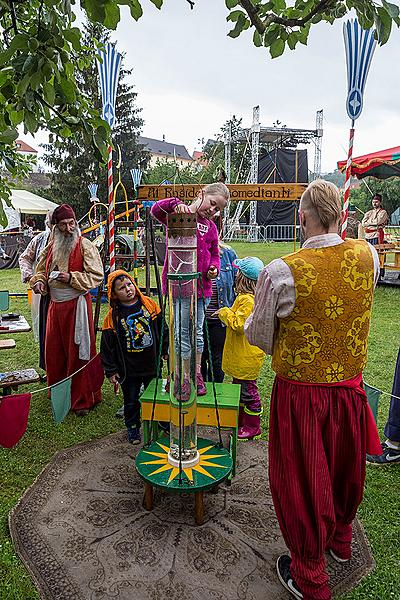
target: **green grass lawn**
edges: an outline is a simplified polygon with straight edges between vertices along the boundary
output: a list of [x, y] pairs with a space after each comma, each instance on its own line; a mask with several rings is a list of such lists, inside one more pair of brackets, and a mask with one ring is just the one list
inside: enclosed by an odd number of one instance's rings
[[[121, 401], [121, 397], [115, 398], [107, 381], [103, 388], [103, 402], [88, 417], [80, 418], [70, 414], [62, 425], [57, 425], [53, 422], [49, 400], [45, 393], [33, 394], [27, 432], [15, 449], [0, 449], [0, 600], [31, 600], [40, 598], [26, 571], [14, 552], [8, 529], [8, 512], [58, 450], [117, 431], [124, 425], [113, 416]], [[400, 466], [382, 468], [368, 467], [365, 494], [359, 513], [371, 545], [377, 568], [352, 592], [343, 596], [341, 600], [400, 600]], [[369, 345], [369, 359], [364, 375], [367, 382], [387, 392], [391, 391], [395, 362], [400, 341], [399, 312], [400, 289], [378, 288], [376, 292]], [[14, 350], [0, 352], [0, 371], [32, 367], [38, 365], [38, 349], [31, 333], [15, 335], [17, 345]], [[239, 256], [256, 255], [266, 262], [293, 250], [293, 244], [280, 243], [268, 244], [232, 243]], [[269, 357], [265, 363], [259, 380], [262, 397], [265, 401], [264, 422], [264, 437], [266, 437], [269, 400], [273, 379]], [[18, 270], [0, 271], [0, 289], [8, 289], [12, 292], [23, 292], [27, 289], [21, 282]], [[30, 311], [26, 298], [11, 299], [10, 310], [22, 313], [30, 320]], [[378, 428], [382, 431], [385, 424], [389, 402], [389, 396], [383, 396], [380, 404]], [[32, 390], [44, 386], [37, 384]]]

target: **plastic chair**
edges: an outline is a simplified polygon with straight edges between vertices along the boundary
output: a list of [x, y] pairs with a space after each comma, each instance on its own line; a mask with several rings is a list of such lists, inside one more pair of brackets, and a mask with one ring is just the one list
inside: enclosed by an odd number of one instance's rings
[[374, 417], [376, 423], [377, 421], [378, 409], [378, 405], [379, 401], [382, 391], [376, 388], [371, 386], [364, 382], [364, 387], [370, 407]]

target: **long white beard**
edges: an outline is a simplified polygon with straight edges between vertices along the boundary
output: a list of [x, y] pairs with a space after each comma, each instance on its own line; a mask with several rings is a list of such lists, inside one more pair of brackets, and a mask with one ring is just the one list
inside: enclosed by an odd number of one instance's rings
[[77, 226], [71, 234], [66, 235], [59, 230], [57, 226], [55, 226], [53, 232], [53, 266], [58, 265], [63, 263], [67, 260], [68, 261], [69, 256], [74, 248], [80, 235], [79, 229]]

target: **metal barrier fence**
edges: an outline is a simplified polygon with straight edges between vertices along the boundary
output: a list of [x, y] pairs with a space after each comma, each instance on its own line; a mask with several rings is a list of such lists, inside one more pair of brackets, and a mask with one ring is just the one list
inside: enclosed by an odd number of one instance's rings
[[[224, 237], [225, 240], [230, 241], [262, 242], [283, 241], [294, 241], [294, 225], [239, 225], [230, 229]], [[299, 240], [300, 230], [300, 226], [297, 226], [296, 237]]]

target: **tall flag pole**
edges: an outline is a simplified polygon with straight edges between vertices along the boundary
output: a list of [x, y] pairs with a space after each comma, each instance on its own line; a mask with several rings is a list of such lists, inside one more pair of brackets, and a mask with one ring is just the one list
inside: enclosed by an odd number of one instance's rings
[[347, 231], [349, 204], [352, 157], [355, 126], [355, 120], [360, 116], [363, 106], [363, 95], [367, 77], [374, 52], [376, 47], [375, 30], [365, 30], [361, 28], [357, 19], [344, 22], [343, 31], [346, 57], [347, 71], [348, 91], [346, 105], [347, 113], [351, 120], [351, 125], [349, 139], [349, 146], [346, 167], [344, 194], [344, 219], [342, 224], [341, 237], [345, 239]]
[[134, 224], [133, 235], [134, 243], [133, 247], [134, 265], [134, 279], [137, 284], [138, 282], [138, 232], [139, 210], [139, 201], [137, 200], [138, 192], [138, 188], [140, 185], [142, 175], [142, 171], [139, 169], [131, 169], [130, 171], [133, 183], [134, 189], [135, 206], [134, 215]]
[[[112, 44], [108, 43], [105, 47], [105, 51], [99, 51], [99, 60], [97, 60], [100, 81], [100, 85], [103, 104], [103, 119], [107, 121], [112, 130], [115, 120], [115, 109], [117, 90], [121, 61], [121, 54], [117, 52], [115, 48]], [[115, 271], [115, 206], [113, 190], [112, 146], [110, 144], [108, 148], [107, 176], [108, 196], [109, 259], [110, 261], [110, 271]]]

